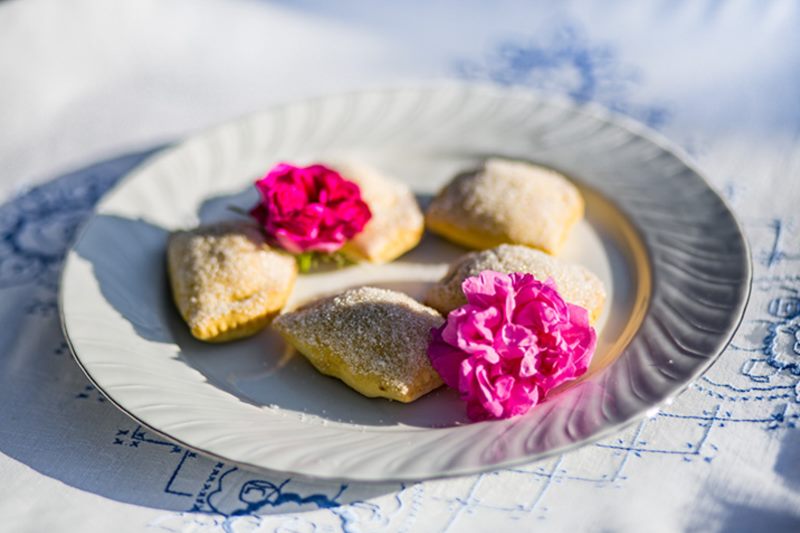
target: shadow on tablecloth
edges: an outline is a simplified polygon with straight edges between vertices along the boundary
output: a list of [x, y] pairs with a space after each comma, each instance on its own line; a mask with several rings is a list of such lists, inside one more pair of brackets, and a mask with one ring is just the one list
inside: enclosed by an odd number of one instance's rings
[[140, 152], [127, 154], [79, 169], [33, 189], [0, 206], [0, 322], [4, 325], [0, 334], [0, 452], [45, 475], [76, 488], [122, 502], [179, 512], [191, 511], [215, 514], [224, 518], [280, 512], [298, 512], [327, 508], [338, 515], [340, 506], [347, 504], [347, 512], [373, 514], [381, 510], [362, 500], [402, 488], [398, 485], [362, 486], [333, 483], [312, 483], [279, 477], [269, 479], [227, 463], [207, 458], [159, 437], [115, 408], [92, 386], [71, 357], [60, 328], [57, 303], [58, 281], [63, 258], [81, 223], [86, 220], [97, 200], [129, 171], [163, 148], [158, 147]]

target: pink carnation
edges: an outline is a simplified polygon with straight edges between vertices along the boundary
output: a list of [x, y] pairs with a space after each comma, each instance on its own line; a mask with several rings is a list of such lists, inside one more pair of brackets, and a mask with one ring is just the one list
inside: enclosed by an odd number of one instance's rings
[[249, 212], [262, 225], [268, 236], [283, 248], [293, 253], [309, 251], [334, 252], [361, 231], [372, 216], [369, 208], [363, 200], [358, 185], [345, 179], [337, 172], [322, 165], [299, 167], [280, 162], [266, 176], [255, 183], [260, 195], [260, 203]]
[[467, 278], [461, 286], [468, 303], [450, 312], [445, 323], [432, 331], [432, 339], [427, 351], [433, 366], [448, 386], [458, 390], [462, 399], [467, 402], [467, 414], [471, 420], [506, 418], [523, 414], [540, 401], [554, 388], [585, 373], [591, 360], [596, 344], [596, 334], [590, 323], [586, 309], [564, 302], [551, 279], [541, 283], [533, 275], [520, 273], [504, 274], [485, 270], [477, 276]]

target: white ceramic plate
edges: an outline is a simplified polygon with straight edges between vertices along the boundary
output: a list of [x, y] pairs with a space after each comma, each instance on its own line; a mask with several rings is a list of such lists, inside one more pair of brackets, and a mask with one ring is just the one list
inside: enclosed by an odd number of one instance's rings
[[[145, 425], [185, 446], [246, 466], [313, 477], [369, 481], [418, 479], [469, 473], [538, 459], [613, 433], [680, 391], [712, 363], [728, 342], [740, 320], [750, 289], [749, 252], [739, 227], [726, 205], [681, 154], [640, 126], [595, 108], [582, 108], [529, 93], [483, 87], [453, 85], [441, 87], [377, 91], [336, 96], [280, 107], [222, 125], [160, 154], [131, 174], [102, 200], [68, 256], [62, 283], [62, 318], [75, 357], [92, 381], [119, 407]], [[410, 405], [362, 397], [337, 380], [320, 375], [300, 356], [289, 357], [278, 336], [268, 330], [253, 338], [225, 345], [207, 345], [192, 339], [171, 302], [165, 274], [165, 242], [169, 230], [232, 217], [229, 206], [250, 207], [256, 198], [251, 183], [279, 160], [307, 162], [335, 157], [357, 157], [412, 185], [422, 202], [458, 171], [475, 166], [490, 155], [538, 162], [561, 170], [582, 186], [587, 202], [587, 219], [577, 227], [563, 256], [586, 264], [604, 280], [610, 297], [601, 321], [599, 346], [589, 374], [519, 419], [467, 424], [455, 392], [441, 389]], [[436, 237], [427, 235], [419, 247], [391, 265], [355, 267], [301, 277], [293, 297], [295, 302], [353, 285], [373, 284], [421, 296], [463, 250]]]

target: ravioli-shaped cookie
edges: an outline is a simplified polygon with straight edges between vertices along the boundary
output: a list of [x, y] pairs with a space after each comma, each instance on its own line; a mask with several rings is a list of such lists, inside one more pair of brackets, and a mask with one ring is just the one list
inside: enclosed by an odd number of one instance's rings
[[564, 176], [553, 170], [527, 163], [498, 159], [489, 159], [481, 170], [458, 175], [444, 187], [432, 202], [426, 214], [426, 224], [430, 230], [454, 242], [471, 248], [484, 249], [505, 243], [526, 245], [554, 254], [561, 249], [573, 226], [584, 216], [584, 201], [577, 188]]
[[194, 336], [202, 341], [221, 342], [252, 335], [268, 324], [283, 307], [292, 290], [297, 274], [296, 260], [292, 257], [268, 246], [262, 233], [258, 228], [245, 222], [227, 222], [197, 228], [190, 231], [177, 231], [169, 236], [167, 255], [169, 277], [175, 303]]
[[427, 351], [431, 329], [442, 325], [443, 319], [438, 312], [421, 304], [403, 293], [372, 287], [361, 287], [315, 302], [296, 311], [279, 315], [272, 326], [322, 373], [339, 379], [366, 397], [381, 397], [408, 403], [440, 386], [442, 381], [429, 362]]
[[529, 247], [517, 245], [501, 245], [495, 248], [479, 252], [468, 253], [454, 262], [443, 279], [431, 288], [425, 297], [425, 303], [445, 315], [454, 309], [467, 303], [461, 288], [462, 282], [467, 278], [488, 270], [503, 273], [521, 272], [530, 274], [542, 281], [552, 278], [565, 301], [587, 309], [591, 321], [595, 322], [601, 314], [606, 297], [604, 285], [597, 276], [581, 265], [566, 262]]
[[358, 262], [385, 263], [393, 260], [416, 246], [419, 242], [424, 231], [424, 217], [409, 187], [386, 176], [372, 168], [360, 162], [348, 161], [330, 164], [346, 179], [352, 181], [359, 185], [362, 197], [371, 210], [372, 217], [363, 230], [344, 246], [341, 252], [352, 261]]

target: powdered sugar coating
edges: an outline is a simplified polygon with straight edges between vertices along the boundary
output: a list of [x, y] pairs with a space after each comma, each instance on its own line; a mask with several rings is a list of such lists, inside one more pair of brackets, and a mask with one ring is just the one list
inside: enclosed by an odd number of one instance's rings
[[411, 401], [441, 385], [441, 380], [431, 366], [427, 356], [427, 348], [431, 329], [442, 325], [443, 319], [438, 312], [421, 304], [403, 293], [374, 287], [359, 287], [313, 303], [296, 311], [283, 314], [275, 319], [273, 325], [283, 337], [305, 355], [314, 366], [323, 373], [337, 377], [366, 396], [380, 396], [406, 402]]

